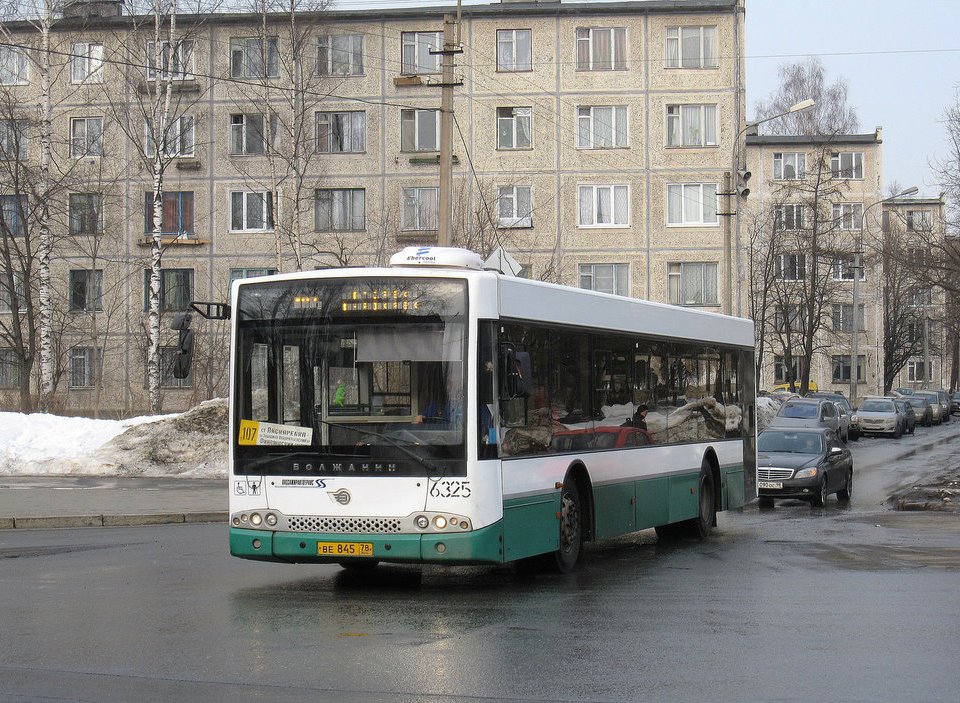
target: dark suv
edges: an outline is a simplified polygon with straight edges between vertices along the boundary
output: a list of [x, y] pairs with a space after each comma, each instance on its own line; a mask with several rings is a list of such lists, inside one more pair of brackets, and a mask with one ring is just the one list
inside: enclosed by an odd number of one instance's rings
[[831, 400], [843, 407], [846, 413], [850, 418], [850, 424], [847, 439], [856, 441], [861, 435], [861, 429], [859, 423], [854, 423], [853, 420], [854, 415], [853, 410], [849, 401], [842, 393], [838, 393], [826, 391], [811, 391], [806, 394], [805, 398], [822, 398]]

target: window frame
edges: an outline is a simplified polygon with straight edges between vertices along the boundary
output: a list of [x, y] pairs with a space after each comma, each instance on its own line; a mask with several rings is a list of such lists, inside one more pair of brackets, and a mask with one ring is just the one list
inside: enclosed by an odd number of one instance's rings
[[[849, 334], [853, 333], [854, 322], [851, 318], [854, 314], [852, 302], [848, 303], [831, 303], [831, 331]], [[858, 303], [858, 311], [856, 323], [858, 327], [857, 332], [860, 333], [866, 332], [866, 305], [863, 303]]]
[[[400, 145], [402, 153], [434, 152], [438, 152], [440, 148], [440, 117], [441, 113], [439, 109], [402, 108], [400, 124], [401, 136]], [[420, 138], [421, 116], [425, 113], [434, 113], [434, 148], [425, 148], [420, 145]], [[412, 113], [413, 131], [412, 135], [414, 142], [412, 146], [408, 143], [405, 127], [411, 122], [410, 117]]]
[[[629, 121], [630, 123], [629, 106], [625, 105], [577, 105], [576, 149], [617, 149], [630, 147]], [[597, 124], [604, 124], [601, 118], [596, 115], [596, 110], [610, 110], [610, 133], [612, 141], [610, 146], [598, 145]], [[587, 141], [582, 140], [586, 129]], [[623, 130], [619, 129], [621, 119], [623, 123]], [[618, 142], [622, 135], [622, 143]]]
[[[838, 151], [836, 152], [831, 152], [831, 177], [846, 180], [864, 180], [864, 152], [852, 151]], [[852, 162], [849, 168], [843, 168], [844, 156], [849, 156]], [[844, 175], [848, 170], [852, 175]]]
[[[436, 231], [439, 226], [439, 188], [434, 186], [410, 186], [402, 188], [401, 193], [401, 231]], [[424, 204], [421, 200], [422, 196], [428, 192], [433, 194], [435, 209], [432, 214], [434, 227], [425, 227], [424, 224], [432, 224], [429, 222], [423, 223], [420, 216], [423, 211]], [[411, 202], [416, 206], [415, 226], [408, 227], [407, 207]], [[426, 213], [429, 219], [430, 213]]]
[[[667, 300], [669, 304], [686, 307], [719, 307], [719, 262], [709, 261], [699, 262], [667, 262]], [[683, 293], [686, 288], [685, 284], [688, 276], [699, 275], [700, 281], [700, 290], [703, 300], [698, 302], [694, 300], [683, 300]], [[708, 275], [712, 270], [712, 290], [708, 283]], [[708, 295], [711, 291], [715, 297], [708, 300]]]
[[18, 313], [25, 313], [26, 309], [23, 304], [26, 296], [26, 291], [25, 280], [23, 271], [14, 270], [9, 272], [12, 276], [13, 282], [13, 291], [8, 290], [9, 281], [7, 272], [0, 272], [0, 314], [13, 312], [13, 302], [11, 293], [15, 293], [20, 304], [18, 307]]
[[[230, 190], [230, 232], [239, 233], [271, 232], [275, 230], [276, 214], [276, 197], [274, 191], [256, 190]], [[250, 208], [248, 201], [251, 196], [261, 196], [261, 215], [264, 225], [263, 227], [250, 227], [247, 216]], [[240, 220], [241, 227], [238, 228], [234, 226], [237, 221], [236, 213], [234, 209], [237, 204], [236, 195], [242, 196], [241, 201], [242, 208]]]
[[[174, 118], [168, 126], [164, 140], [165, 150], [163, 156], [167, 158], [191, 158], [195, 156], [195, 118], [191, 115], [181, 115]], [[152, 118], [148, 116], [145, 120], [145, 155], [150, 158], [154, 155], [156, 147], [153, 136]], [[184, 136], [189, 132], [189, 149], [184, 151]], [[184, 121], [189, 121], [189, 129], [184, 129]], [[174, 136], [171, 140], [169, 135], [172, 129]], [[170, 149], [172, 143], [175, 150]]]
[[[315, 145], [316, 153], [331, 154], [366, 153], [366, 111], [360, 110], [354, 111], [338, 110], [330, 111], [323, 110], [315, 112]], [[322, 149], [321, 142], [325, 140], [328, 145], [333, 145], [338, 134], [340, 144], [345, 146], [349, 142], [349, 148], [341, 149]], [[351, 148], [359, 140], [359, 149]], [[359, 133], [359, 139], [355, 137]]]
[[0, 389], [7, 390], [14, 390], [20, 388], [22, 377], [22, 364], [15, 348], [9, 347], [4, 347], [0, 349]]
[[[602, 27], [575, 27], [574, 54], [574, 65], [576, 71], [628, 71], [629, 61], [627, 55], [629, 44], [626, 27], [606, 26]], [[610, 32], [610, 46], [609, 67], [604, 67], [596, 57], [595, 35], [600, 32]], [[623, 60], [621, 65], [617, 63], [617, 54], [618, 38], [622, 45]], [[585, 64], [581, 62], [580, 51], [582, 45], [586, 45], [587, 60]], [[585, 32], [585, 37], [581, 34]]]
[[[366, 232], [365, 206], [366, 202], [366, 189], [361, 187], [348, 187], [344, 188], [316, 188], [314, 194], [314, 232]], [[343, 198], [349, 197], [349, 212], [345, 226], [337, 226], [336, 209], [337, 193], [347, 194]], [[320, 217], [321, 207], [321, 193], [330, 193], [329, 210], [326, 217], [331, 226], [325, 228], [321, 227]], [[357, 208], [359, 208], [360, 227], [349, 225], [357, 221]], [[356, 201], [359, 194], [359, 205]]]
[[[94, 236], [101, 235], [104, 231], [103, 193], [79, 192], [77, 193], [69, 193], [68, 200], [68, 231], [70, 236]], [[77, 222], [88, 222], [94, 219], [81, 212], [84, 208], [95, 217], [95, 229], [89, 230], [83, 226], [79, 230], [73, 225]], [[89, 199], [89, 203], [83, 204], [81, 199]]]
[[[664, 56], [664, 68], [669, 69], [685, 69], [689, 70], [714, 69], [719, 69], [718, 34], [718, 25], [672, 25], [665, 27]], [[698, 53], [696, 57], [689, 57], [684, 54], [684, 30], [696, 29], [698, 34]], [[712, 58], [707, 55], [706, 30], [713, 29], [713, 54]], [[676, 61], [671, 61], [670, 50], [671, 41], [676, 41]], [[695, 59], [695, 65], [684, 65], [691, 59]], [[672, 30], [676, 31], [676, 37], [670, 36]]]
[[[577, 227], [583, 229], [595, 229], [599, 228], [618, 229], [625, 229], [631, 227], [632, 193], [630, 184], [618, 183], [614, 184], [577, 184]], [[598, 214], [601, 195], [601, 191], [609, 191], [610, 222], [598, 222]], [[616, 212], [617, 192], [625, 192], [626, 200], [626, 222], [616, 222]], [[583, 222], [583, 197], [585, 189], [590, 189], [592, 194], [590, 200], [591, 206], [592, 222]]]
[[782, 203], [777, 207], [776, 214], [777, 219], [776, 226], [776, 231], [802, 231], [806, 222], [806, 218], [807, 208], [801, 203]]
[[[179, 267], [175, 268], [160, 268], [160, 313], [189, 311], [191, 300], [195, 292], [195, 268]], [[168, 292], [184, 288], [182, 283], [176, 286], [168, 285], [167, 277], [174, 274], [186, 276], [186, 294], [183, 301], [184, 307], [174, 307], [174, 301], [169, 300]], [[144, 268], [144, 311], [149, 311], [151, 269]]]
[[[532, 132], [533, 106], [502, 106], [496, 108], [497, 140], [497, 149], [514, 151], [519, 150], [529, 150], [533, 148], [533, 136]], [[518, 136], [522, 131], [517, 128], [521, 121], [526, 121], [527, 125], [526, 131], [528, 136], [528, 144], [520, 146]], [[500, 126], [505, 122], [509, 122], [511, 145], [502, 144], [501, 138], [503, 134]], [[530, 111], [525, 116], [516, 114], [518, 110], [525, 110]], [[511, 111], [510, 116], [502, 116], [501, 111]]]
[[10, 161], [20, 161], [26, 159], [28, 148], [28, 137], [27, 132], [29, 125], [26, 119], [0, 119], [0, 158]]
[[[162, 195], [161, 210], [161, 223], [166, 209], [165, 204], [176, 198], [176, 223], [179, 229], [169, 230], [161, 225], [162, 230], [160, 234], [165, 237], [190, 238], [195, 235], [195, 220], [196, 216], [194, 191], [169, 191], [165, 190]], [[153, 236], [153, 193], [146, 190], [144, 201], [144, 234]], [[189, 217], [185, 217], [185, 212], [189, 212]], [[189, 208], [184, 206], [189, 202]]]
[[0, 194], [0, 212], [4, 213], [8, 210], [14, 214], [13, 223], [7, 223], [6, 213], [2, 215], [3, 221], [6, 225], [7, 231], [11, 237], [26, 237], [27, 223], [30, 217], [29, 195], [16, 193]]
[[[70, 134], [70, 157], [75, 159], [90, 158], [99, 158], [104, 156], [104, 121], [103, 116], [82, 116], [80, 117], [71, 117], [69, 122]], [[99, 135], [95, 134], [91, 140], [89, 124], [99, 122]], [[83, 123], [83, 135], [78, 137], [77, 126]], [[79, 152], [77, 147], [81, 139], [83, 143], [83, 151]]]
[[[926, 361], [911, 359], [907, 361], [907, 374], [908, 382], [929, 382], [933, 380], [933, 360], [931, 359], [929, 364], [926, 364], [927, 368], [923, 369]], [[927, 379], [922, 378], [924, 370], [926, 371]], [[916, 373], [919, 367], [921, 373]]]
[[74, 42], [71, 47], [70, 66], [70, 84], [100, 83], [104, 82], [104, 48], [101, 42], [87, 42]]
[[[103, 349], [97, 346], [74, 345], [68, 350], [68, 390], [80, 390], [96, 388], [100, 382], [102, 375]], [[82, 377], [78, 384], [76, 362], [82, 358], [83, 365], [81, 372]]]
[[[840, 231], [860, 231], [862, 228], [864, 210], [862, 202], [832, 203], [832, 218], [836, 229]], [[849, 220], [851, 227], [844, 226]]]
[[[272, 152], [275, 137], [277, 121], [277, 115], [272, 112], [266, 113], [253, 112], [249, 113], [230, 113], [230, 129], [228, 142], [229, 156], [234, 157], [255, 157], [264, 156]], [[261, 126], [258, 131], [255, 126], [250, 124], [251, 118], [260, 118]], [[262, 151], [251, 151], [251, 136], [256, 144], [260, 145]], [[251, 135], [251, 129], [257, 130]], [[237, 151], [238, 143], [241, 151]]]
[[[441, 73], [441, 54], [429, 54], [430, 48], [434, 51], [443, 50], [443, 31], [418, 31], [401, 31], [401, 68], [400, 75], [436, 75]], [[421, 65], [420, 60], [421, 37], [426, 38], [433, 37], [433, 42], [422, 42], [428, 52], [427, 56], [433, 56], [429, 65]], [[413, 50], [412, 63], [407, 60], [408, 47]]]
[[[230, 78], [255, 79], [270, 79], [279, 77], [279, 38], [276, 34], [269, 36], [246, 36], [230, 37], [229, 41], [230, 71]], [[249, 65], [248, 47], [255, 46], [258, 50], [260, 55], [258, 60], [262, 65], [262, 72], [257, 71], [255, 66]], [[236, 62], [237, 52], [241, 52], [239, 66]]]
[[775, 264], [775, 279], [780, 281], [797, 282], [805, 280], [806, 274], [806, 267], [805, 254], [801, 252], [783, 252], [776, 257]]
[[[718, 104], [714, 103], [670, 103], [665, 105], [665, 147], [670, 149], [697, 148], [707, 148], [719, 146]], [[697, 129], [701, 135], [700, 141], [695, 143], [687, 143], [688, 120], [685, 116], [690, 114], [689, 108], [696, 108], [698, 117]], [[712, 108], [713, 116], [713, 141], [709, 141], [709, 135], [707, 115], [708, 108]], [[677, 130], [679, 142], [673, 142], [674, 134]]]
[[[532, 29], [496, 29], [497, 63], [497, 72], [511, 73], [528, 72], [533, 72], [532, 59], [533, 52], [532, 39]], [[518, 47], [519, 45], [517, 37], [522, 33], [526, 33], [528, 37], [526, 49], [530, 52], [527, 58], [526, 68], [518, 58], [519, 54]], [[508, 66], [501, 62], [501, 53], [500, 49], [502, 45], [508, 45], [512, 47], [512, 55], [514, 59], [512, 66]], [[508, 32], [510, 35], [509, 39], [503, 38]]]
[[[630, 264], [623, 262], [598, 262], [596, 263], [584, 263], [578, 264], [578, 287], [582, 289], [628, 297], [631, 290], [630, 273]], [[598, 271], [611, 267], [610, 275], [602, 278], [610, 278], [613, 283], [613, 290], [607, 290], [595, 287], [596, 282], [599, 276]], [[590, 282], [589, 287], [583, 284], [587, 278]], [[626, 290], [620, 292], [621, 282]]]
[[[532, 185], [507, 185], [498, 187], [497, 206], [498, 228], [504, 229], [521, 228], [533, 228], [533, 222]], [[522, 201], [519, 191], [526, 190], [526, 201], [528, 205], [526, 214], [520, 214]], [[512, 215], [504, 217], [502, 208], [504, 203], [510, 203]]]
[[[803, 180], [806, 176], [805, 160], [806, 152], [773, 152], [773, 180], [778, 181], [790, 181]], [[794, 173], [793, 177], [784, 176], [785, 168], [791, 166], [787, 157], [792, 157]]]
[[[666, 199], [665, 218], [667, 227], [718, 227], [720, 223], [718, 194], [719, 188], [717, 183], [702, 182], [698, 183], [666, 183]], [[687, 188], [699, 188], [699, 199], [698, 204], [699, 220], [688, 220], [686, 216], [688, 206], [685, 193]], [[670, 195], [672, 188], [680, 188], [681, 220], [677, 222], [671, 222]], [[704, 195], [704, 188], [712, 187], [715, 201], [713, 213], [715, 220], [706, 220], [705, 205], [707, 201]]]
[[[315, 71], [316, 75], [341, 78], [358, 77], [365, 76], [364, 51], [365, 38], [363, 33], [344, 32], [340, 33], [321, 34], [317, 36], [317, 51]], [[349, 61], [338, 63], [336, 58], [338, 54], [343, 54], [345, 50], [336, 48], [337, 39], [349, 39], [350, 49], [346, 53]], [[336, 69], [345, 65], [346, 71]], [[355, 45], [359, 42], [359, 48]]]
[[[0, 50], [0, 85], [12, 86], [17, 85], [28, 85], [30, 77], [30, 61], [23, 47], [2, 46]], [[8, 61], [16, 65], [10, 66], [5, 65]]]
[[[848, 281], [852, 282], [856, 276], [852, 271], [850, 276], [845, 275], [845, 272], [855, 268], [855, 255], [852, 254], [848, 256], [835, 256], [831, 264], [831, 277], [833, 281], [843, 282]], [[866, 280], [866, 267], [861, 263], [859, 270], [859, 281], [862, 282]]]
[[[832, 371], [832, 383], [850, 383], [852, 374], [852, 359], [850, 354], [842, 354], [838, 355], [832, 355], [831, 361]], [[858, 354], [857, 356], [856, 383], [866, 383], [866, 355]]]
[[159, 70], [154, 64], [155, 57], [154, 40], [146, 41], [146, 72], [148, 81], [163, 80], [169, 79], [175, 81], [193, 80], [195, 68], [194, 40], [190, 38], [184, 38], [173, 44], [168, 40], [161, 40], [161, 60], [162, 64]]
[[[933, 228], [933, 224], [932, 210], [906, 210], [905, 215], [905, 220], [907, 231], [914, 232], [931, 232]], [[916, 220], [918, 216], [921, 221], [918, 229]]]
[[[68, 289], [69, 293], [68, 308], [70, 312], [99, 312], [103, 310], [103, 269], [69, 269], [69, 285]], [[84, 285], [83, 305], [77, 304], [77, 289], [80, 284]]]

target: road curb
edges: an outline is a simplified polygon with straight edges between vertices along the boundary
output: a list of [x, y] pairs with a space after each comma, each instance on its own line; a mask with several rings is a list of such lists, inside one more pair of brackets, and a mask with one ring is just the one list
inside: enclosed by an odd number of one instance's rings
[[0, 529], [42, 529], [96, 527], [141, 526], [164, 524], [192, 524], [222, 522], [227, 522], [227, 511], [203, 511], [188, 513], [158, 513], [115, 515], [38, 516], [24, 517], [0, 517]]

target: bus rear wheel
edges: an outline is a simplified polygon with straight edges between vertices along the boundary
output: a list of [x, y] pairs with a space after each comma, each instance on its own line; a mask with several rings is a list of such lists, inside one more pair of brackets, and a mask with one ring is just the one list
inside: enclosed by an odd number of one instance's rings
[[554, 554], [554, 566], [559, 573], [568, 573], [574, 569], [579, 559], [583, 543], [582, 500], [578, 484], [569, 476], [564, 482], [560, 502], [560, 521], [559, 548]]
[[715, 522], [716, 516], [715, 491], [713, 476], [710, 465], [705, 462], [702, 467], [698, 483], [698, 517], [687, 522], [685, 526], [689, 535], [700, 539], [704, 539], [709, 536]]

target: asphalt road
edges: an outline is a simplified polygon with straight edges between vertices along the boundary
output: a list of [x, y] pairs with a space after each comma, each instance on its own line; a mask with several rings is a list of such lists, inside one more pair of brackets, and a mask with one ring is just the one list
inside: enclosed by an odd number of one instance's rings
[[[891, 487], [929, 475], [950, 462], [958, 444], [954, 424], [897, 441], [873, 439], [854, 444], [858, 476], [851, 506], [841, 508], [832, 497], [823, 510], [787, 501], [768, 512], [755, 507], [722, 515], [719, 531], [708, 541], [658, 544], [652, 531], [589, 547], [582, 567], [570, 576], [523, 575], [510, 568], [381, 567], [374, 575], [358, 577], [331, 566], [259, 564], [229, 558], [224, 525], [178, 525], [70, 530], [8, 530], [0, 534], [0, 701], [387, 701], [805, 701], [957, 701], [960, 688], [960, 616], [957, 606], [960, 578], [960, 518], [953, 514], [892, 512], [883, 505]], [[896, 462], [890, 458], [914, 450], [914, 455]]]

